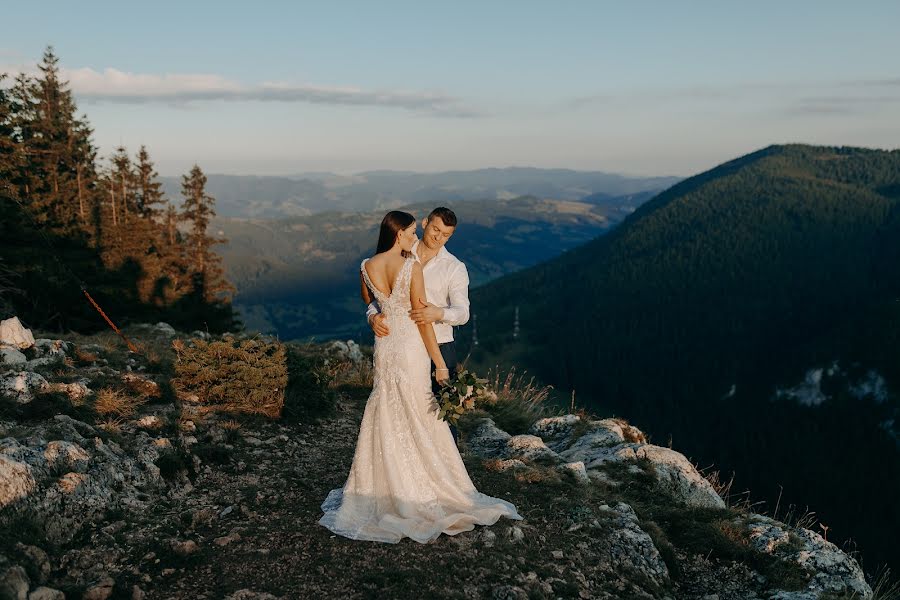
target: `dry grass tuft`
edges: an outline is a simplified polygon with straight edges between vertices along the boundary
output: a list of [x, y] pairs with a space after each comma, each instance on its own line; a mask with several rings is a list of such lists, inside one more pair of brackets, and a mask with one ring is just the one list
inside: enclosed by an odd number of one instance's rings
[[493, 472], [501, 472], [503, 469], [503, 461], [500, 459], [488, 459], [484, 460], [482, 464], [485, 470]]
[[623, 436], [626, 442], [633, 443], [648, 443], [648, 440], [645, 434], [640, 430], [632, 425], [625, 419], [618, 417], [614, 417], [610, 419], [620, 425], [623, 431]]
[[488, 373], [488, 388], [496, 394], [496, 400], [482, 402], [481, 407], [491, 414], [498, 427], [514, 435], [524, 433], [535, 421], [559, 411], [553, 411], [547, 402], [552, 386], [543, 386], [535, 382], [535, 377], [526, 379], [526, 373], [518, 374], [512, 367], [503, 378], [497, 370], [492, 377]]
[[514, 475], [515, 478], [518, 482], [531, 484], [536, 483], [559, 482], [561, 480], [559, 473], [554, 470], [546, 468], [539, 468], [533, 467], [522, 470], [517, 470]]
[[120, 434], [122, 430], [121, 427], [125, 420], [121, 417], [111, 417], [101, 421], [96, 424], [98, 428], [108, 433], [115, 434]]
[[226, 431], [236, 431], [241, 428], [241, 424], [237, 421], [232, 419], [232, 420], [223, 421], [220, 425], [221, 428]]
[[90, 364], [98, 360], [99, 356], [95, 353], [88, 351], [76, 346], [74, 352], [75, 358], [79, 363], [86, 364]]
[[873, 593], [872, 600], [900, 600], [900, 580], [892, 580], [890, 568], [884, 566], [880, 573], [876, 574], [875, 579], [875, 584], [873, 587]]
[[130, 417], [134, 415], [139, 407], [145, 403], [145, 399], [131, 397], [123, 393], [122, 391], [109, 388], [103, 388], [97, 391], [94, 403], [94, 408], [95, 412], [101, 415], [113, 415], [119, 417]]

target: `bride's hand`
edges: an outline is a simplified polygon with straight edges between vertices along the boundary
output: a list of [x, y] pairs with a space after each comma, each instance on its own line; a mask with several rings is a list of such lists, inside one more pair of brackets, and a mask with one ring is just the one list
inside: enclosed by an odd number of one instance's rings
[[435, 378], [438, 384], [442, 385], [449, 381], [450, 376], [449, 369], [445, 368], [437, 367], [435, 370]]

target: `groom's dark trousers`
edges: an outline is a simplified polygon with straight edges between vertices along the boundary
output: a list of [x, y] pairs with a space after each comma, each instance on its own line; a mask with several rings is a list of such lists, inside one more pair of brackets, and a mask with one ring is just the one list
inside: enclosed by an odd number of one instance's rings
[[[451, 379], [455, 376], [457, 365], [457, 355], [454, 341], [439, 344], [439, 349], [449, 371]], [[434, 372], [435, 366], [433, 362], [431, 365], [432, 375], [432, 389], [436, 395], [439, 391], [441, 386], [436, 381], [434, 377]], [[457, 429], [454, 425], [449, 424], [450, 430], [453, 436], [454, 442], [458, 444], [458, 433]]]

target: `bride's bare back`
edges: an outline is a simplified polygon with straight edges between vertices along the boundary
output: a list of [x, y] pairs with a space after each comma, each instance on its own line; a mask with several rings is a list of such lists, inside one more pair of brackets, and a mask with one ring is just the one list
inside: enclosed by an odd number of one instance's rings
[[375, 255], [367, 261], [364, 267], [371, 283], [386, 296], [390, 296], [393, 292], [393, 287], [404, 264], [407, 260], [400, 255], [390, 255], [387, 253], [381, 253]]

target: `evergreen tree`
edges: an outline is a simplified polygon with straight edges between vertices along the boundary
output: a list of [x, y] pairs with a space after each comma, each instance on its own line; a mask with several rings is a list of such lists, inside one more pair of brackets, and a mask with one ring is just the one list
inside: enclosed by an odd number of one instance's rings
[[195, 293], [206, 303], [218, 303], [226, 298], [222, 297], [235, 289], [225, 280], [221, 257], [212, 251], [212, 246], [228, 241], [207, 235], [208, 224], [215, 215], [214, 207], [215, 199], [207, 194], [205, 188], [207, 179], [198, 165], [194, 165], [189, 174], [183, 176], [182, 189], [184, 200], [181, 218], [190, 224], [190, 231], [187, 239], [188, 261], [195, 280]]
[[162, 191], [162, 184], [158, 179], [158, 175], [146, 147], [142, 145], [138, 153], [135, 173], [136, 183], [136, 209], [143, 217], [155, 220], [162, 216], [163, 210], [162, 206], [166, 204], [165, 196]]
[[41, 73], [36, 80], [22, 79], [15, 89], [29, 126], [22, 137], [27, 161], [26, 170], [25, 197], [36, 220], [55, 233], [70, 235], [87, 229], [90, 210], [90, 195], [94, 177], [93, 167], [96, 151], [90, 139], [92, 131], [85, 120], [75, 118], [76, 105], [67, 84], [60, 79], [58, 60], [52, 48], [48, 46], [38, 67]]
[[18, 198], [15, 180], [21, 169], [21, 156], [14, 125], [16, 106], [8, 90], [3, 87], [3, 82], [7, 75], [0, 73], [0, 196], [8, 198]]

